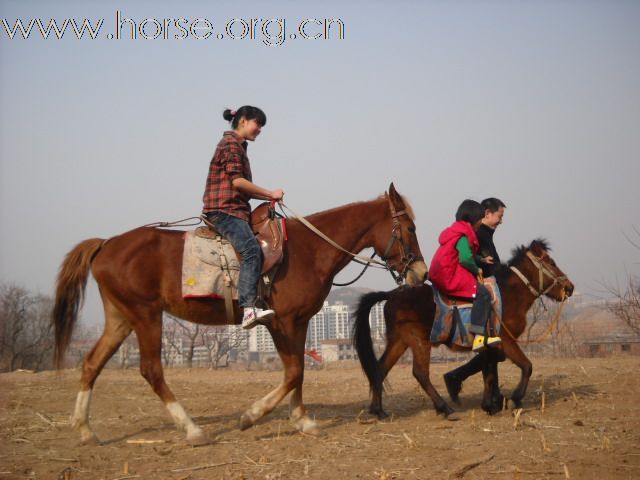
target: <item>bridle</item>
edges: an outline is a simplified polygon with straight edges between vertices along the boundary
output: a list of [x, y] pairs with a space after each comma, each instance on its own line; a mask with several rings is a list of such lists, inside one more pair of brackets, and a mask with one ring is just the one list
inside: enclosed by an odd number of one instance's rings
[[[527, 250], [526, 255], [533, 264], [538, 270], [538, 289], [534, 288], [531, 283], [515, 266], [509, 267], [523, 282], [536, 299], [541, 297], [546, 294], [558, 284], [562, 281], [569, 279], [566, 275], [557, 275], [550, 271], [544, 263], [545, 253], [541, 256], [537, 257]], [[543, 342], [552, 331], [558, 323], [567, 297], [565, 287], [562, 286], [560, 307], [557, 310], [547, 329], [536, 339], [527, 341], [526, 344]], [[515, 342], [520, 342], [506, 326], [501, 317], [499, 317], [501, 326]], [[545, 275], [554, 281], [546, 288], [544, 288], [544, 279]], [[543, 302], [542, 306], [546, 309]]]
[[[384, 268], [390, 273], [396, 284], [400, 285], [405, 278], [410, 266], [414, 261], [423, 260], [422, 256], [416, 255], [407, 248], [401, 234], [401, 225], [398, 219], [401, 216], [409, 214], [406, 210], [396, 211], [391, 199], [387, 197], [392, 220], [392, 228], [391, 235], [380, 261], [373, 258], [376, 255], [369, 257], [353, 253], [345, 249], [323, 233], [307, 220], [303, 217], [297, 214], [282, 202], [279, 202], [280, 207], [289, 211], [295, 219], [299, 221], [317, 235], [339, 250], [351, 256], [354, 262], [364, 265], [364, 269], [355, 279], [350, 282], [342, 284], [332, 283], [336, 286], [346, 286], [351, 284], [358, 280], [370, 266], [377, 268]], [[394, 268], [397, 264], [390, 262], [388, 257], [395, 243], [399, 243], [401, 258], [400, 268]], [[397, 269], [400, 273], [395, 273]]]
[[[389, 272], [396, 283], [400, 285], [406, 277], [410, 265], [417, 260], [424, 260], [421, 255], [416, 255], [407, 248], [402, 238], [401, 225], [398, 218], [403, 215], [408, 215], [406, 209], [397, 212], [390, 198], [388, 200], [392, 221], [392, 232], [386, 248], [381, 258], [385, 263], [386, 268]], [[396, 270], [388, 259], [388, 256], [393, 246], [398, 241], [401, 257], [401, 268], [396, 269], [401, 273], [396, 273]]]
[[[531, 252], [527, 251], [526, 255], [533, 264], [538, 270], [538, 289], [534, 288], [530, 281], [515, 266], [511, 266], [510, 268], [523, 282], [534, 296], [534, 297], [538, 298], [546, 294], [561, 282], [569, 278], [565, 275], [557, 275], [548, 269], [548, 267], [543, 263], [546, 253], [539, 257], [534, 256]], [[544, 286], [545, 276], [550, 278], [552, 282], [546, 289]], [[563, 286], [562, 291], [562, 298], [566, 297], [565, 289]]]

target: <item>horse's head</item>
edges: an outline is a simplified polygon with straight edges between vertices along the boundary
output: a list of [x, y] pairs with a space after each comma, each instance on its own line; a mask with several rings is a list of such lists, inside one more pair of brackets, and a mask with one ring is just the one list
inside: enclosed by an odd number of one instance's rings
[[[392, 182], [385, 196], [388, 202], [387, 214], [384, 221], [377, 226], [375, 234], [374, 248], [377, 254], [384, 260], [392, 274], [398, 280], [405, 280], [411, 286], [422, 284], [427, 277], [428, 269], [424, 261], [417, 239], [413, 212], [410, 205], [405, 200], [395, 189]], [[399, 276], [394, 275], [394, 270]]]
[[534, 296], [538, 297], [545, 295], [553, 300], [562, 301], [573, 294], [574, 285], [556, 264], [549, 254], [550, 248], [544, 239], [536, 239], [528, 247], [522, 246], [514, 250], [512, 259], [509, 263], [509, 267], [516, 273], [529, 289]]

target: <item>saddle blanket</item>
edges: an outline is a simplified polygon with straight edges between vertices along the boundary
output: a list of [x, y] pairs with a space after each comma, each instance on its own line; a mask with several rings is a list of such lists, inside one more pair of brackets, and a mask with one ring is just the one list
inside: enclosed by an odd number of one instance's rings
[[238, 286], [240, 263], [232, 246], [224, 237], [206, 238], [196, 235], [195, 231], [185, 232], [184, 239], [183, 261], [182, 268], [182, 298], [224, 298], [225, 284], [230, 285], [233, 299], [238, 299]]
[[[450, 298], [446, 295], [439, 292], [432, 286], [434, 294], [434, 301], [436, 305], [435, 317], [430, 337], [431, 344], [435, 346], [442, 344], [450, 346], [455, 345], [462, 347], [471, 347], [475, 335], [469, 332], [472, 304], [463, 301]], [[484, 278], [484, 284], [490, 291], [492, 298], [492, 313], [489, 322], [489, 327], [494, 329], [499, 335], [502, 312], [502, 302], [500, 292], [494, 277]]]

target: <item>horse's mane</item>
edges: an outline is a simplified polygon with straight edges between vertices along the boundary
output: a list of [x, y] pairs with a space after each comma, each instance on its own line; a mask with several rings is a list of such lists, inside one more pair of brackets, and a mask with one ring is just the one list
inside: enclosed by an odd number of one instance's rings
[[502, 263], [495, 269], [495, 276], [500, 288], [506, 283], [506, 280], [511, 271], [510, 267], [519, 264], [524, 258], [527, 252], [536, 246], [545, 251], [552, 251], [549, 242], [543, 238], [539, 238], [532, 241], [529, 246], [521, 245], [514, 248], [511, 252], [511, 259], [506, 264]]
[[[383, 194], [373, 199], [368, 201], [362, 201], [354, 202], [336, 207], [322, 211], [313, 213], [305, 216], [306, 217], [310, 217], [328, 214], [333, 213], [338, 211], [367, 203], [378, 201], [387, 200], [387, 194]], [[415, 216], [413, 208], [405, 196], [399, 194], [405, 206], [405, 210], [413, 222], [415, 220]]]

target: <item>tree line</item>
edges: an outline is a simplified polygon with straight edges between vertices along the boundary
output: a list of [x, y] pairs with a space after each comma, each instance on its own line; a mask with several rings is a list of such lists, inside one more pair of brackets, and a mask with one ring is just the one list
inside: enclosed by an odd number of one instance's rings
[[10, 284], [1, 284], [0, 289], [0, 371], [4, 372], [19, 369], [25, 369], [37, 371], [51, 369], [53, 365], [54, 336], [50, 321], [53, 299], [45, 295], [32, 293], [22, 287]]

